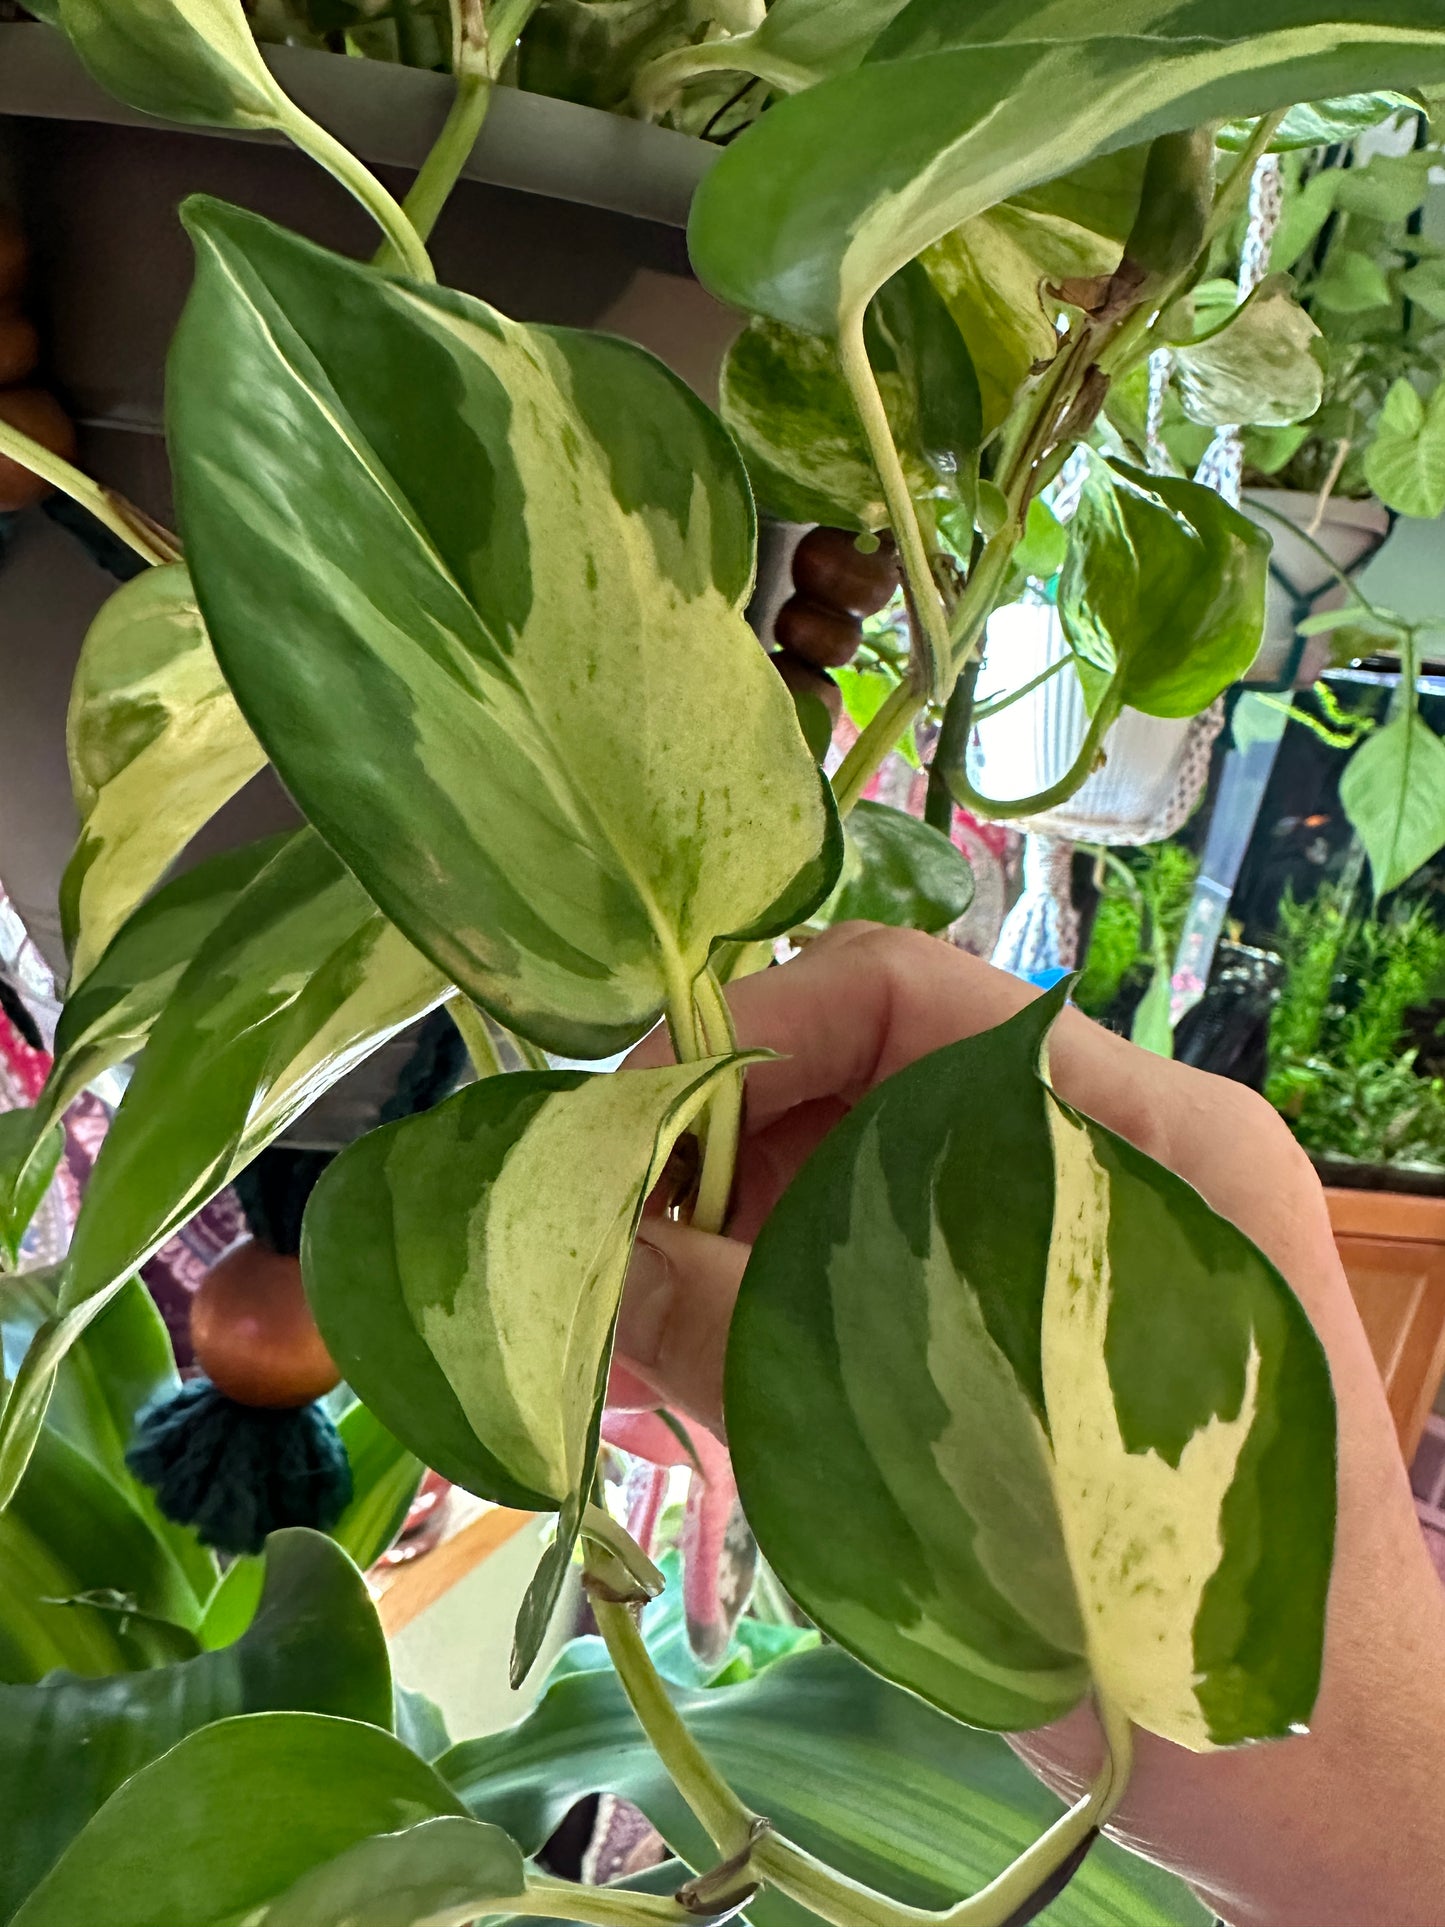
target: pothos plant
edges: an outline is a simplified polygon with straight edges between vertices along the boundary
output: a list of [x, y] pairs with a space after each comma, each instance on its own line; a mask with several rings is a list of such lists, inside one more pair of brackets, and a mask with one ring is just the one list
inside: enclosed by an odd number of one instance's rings
[[[131, 105], [172, 118], [288, 133], [354, 190], [384, 230], [378, 263], [345, 261], [244, 210], [195, 199], [182, 210], [198, 266], [168, 375], [179, 542], [8, 430], [0, 446], [73, 492], [155, 565], [116, 595], [85, 643], [70, 736], [84, 828], [64, 886], [74, 971], [54, 1077], [31, 1122], [39, 1146], [75, 1081], [140, 1050], [83, 1208], [58, 1298], [11, 1380], [0, 1426], [0, 1499], [21, 1487], [59, 1371], [150, 1251], [364, 1053], [443, 1001], [472, 1041], [479, 1078], [434, 1109], [354, 1143], [314, 1193], [302, 1253], [316, 1318], [357, 1396], [416, 1456], [483, 1496], [558, 1517], [517, 1624], [513, 1677], [529, 1673], [574, 1557], [621, 1687], [653, 1752], [608, 1757], [696, 1871], [669, 1897], [559, 1883], [523, 1861], [545, 1831], [535, 1761], [562, 1790], [595, 1772], [576, 1733], [420, 1759], [373, 1702], [218, 1719], [107, 1782], [18, 1906], [19, 1923], [422, 1922], [541, 1913], [608, 1926], [803, 1909], [839, 1927], [1026, 1921], [1062, 1889], [1124, 1793], [1136, 1727], [1200, 1750], [1299, 1731], [1317, 1695], [1333, 1534], [1334, 1418], [1326, 1360], [1300, 1306], [1266, 1259], [1180, 1180], [1057, 1098], [1046, 1069], [1058, 991], [998, 1029], [920, 1060], [857, 1105], [801, 1172], [755, 1244], [729, 1343], [726, 1429], [749, 1522], [780, 1581], [832, 1643], [770, 1670], [741, 1718], [666, 1687], [635, 1617], [662, 1577], [596, 1498], [595, 1465], [613, 1328], [635, 1225], [651, 1191], [706, 1229], [726, 1226], [745, 1077], [724, 987], [815, 914], [839, 876], [844, 822], [890, 746], [931, 704], [943, 713], [934, 787], [965, 798], [971, 670], [1040, 496], [1202, 266], [1293, 104], [1445, 77], [1445, 31], [1430, 0], [1115, 0], [1099, 32], [1058, 0], [786, 6], [816, 33], [814, 67], [769, 79], [779, 97], [705, 177], [689, 230], [698, 275], [747, 315], [717, 418], [659, 364], [621, 340], [514, 321], [433, 281], [425, 239], [526, 7], [456, 8], [456, 71], [470, 93], [404, 209], [278, 91], [235, 0], [62, 0], [48, 6], [92, 72]], [[1205, 488], [1093, 454], [1059, 592], [1092, 718], [1073, 772], [1046, 797], [977, 801], [1024, 814], [1086, 778], [1122, 705], [1186, 717], [1247, 667], [1262, 627], [1266, 538]], [[742, 615], [754, 571], [754, 492], [812, 518], [892, 533], [903, 566], [911, 647], [899, 680], [828, 781]], [[1000, 1780], [958, 1788], [978, 1766], [969, 1729], [1030, 1729], [1092, 1698], [1109, 1742], [1097, 1784], [1031, 1841]], [[776, 1735], [843, 1734], [883, 1693], [914, 1752], [881, 1786], [871, 1765], [817, 1810], [767, 1759]], [[149, 894], [200, 822], [268, 759], [308, 823]], [[664, 1018], [676, 1063], [603, 1075], [545, 1064], [616, 1054]], [[900, 1848], [924, 1759], [939, 1823]], [[1109, 1917], [1188, 1918], [1125, 1883]], [[669, 1155], [686, 1133], [698, 1146], [695, 1180], [670, 1186]], [[1218, 164], [1214, 125], [1244, 117], [1243, 150]], [[534, 1067], [502, 1075], [502, 1030]]]

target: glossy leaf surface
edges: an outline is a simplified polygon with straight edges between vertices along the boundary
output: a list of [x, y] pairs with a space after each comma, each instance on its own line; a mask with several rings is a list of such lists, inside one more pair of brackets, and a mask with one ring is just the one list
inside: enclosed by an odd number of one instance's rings
[[302, 1712], [266, 1712], [220, 1721], [191, 1734], [124, 1784], [98, 1812], [14, 1917], [18, 1927], [73, 1927], [76, 1921], [104, 1919], [111, 1927], [224, 1927], [272, 1903], [311, 1871], [374, 1835], [394, 1832], [428, 1818], [461, 1811], [437, 1774], [388, 1733], [359, 1720]]
[[114, 592], [87, 634], [76, 669], [67, 722], [67, 746], [81, 834], [61, 884], [60, 909], [74, 985], [82, 983], [122, 925], [210, 817], [264, 765], [264, 756], [221, 676], [184, 567], [174, 565], [148, 570]]
[[1323, 337], [1296, 300], [1285, 277], [1271, 277], [1241, 306], [1211, 332], [1175, 350], [1176, 376], [1185, 412], [1195, 421], [1211, 425], [1236, 424], [1278, 427], [1304, 421], [1317, 411], [1323, 396], [1323, 369], [1312, 348]]
[[1417, 88], [1445, 75], [1445, 27], [1432, 0], [1402, 0], [1385, 15], [1377, 0], [1126, 0], [1103, 21], [1067, 0], [1010, 0], [964, 9], [951, 0], [911, 0], [858, 68], [778, 103], [727, 150], [702, 183], [693, 205], [689, 241], [700, 277], [725, 300], [815, 334], [832, 334], [896, 270], [969, 217], [1101, 154], [1207, 121], [1261, 113], [1306, 98], [1392, 87]]
[[[672, 1694], [701, 1745], [748, 1807], [771, 1816], [783, 1834], [848, 1875], [915, 1907], [946, 1908], [993, 1877], [1060, 1813], [1058, 1804], [996, 1737], [964, 1727], [870, 1673], [836, 1647], [795, 1654], [745, 1684]], [[504, 1827], [528, 1852], [538, 1848], [577, 1799], [602, 1789], [639, 1804], [673, 1849], [695, 1867], [711, 1866], [716, 1856], [640, 1731], [615, 1674], [604, 1670], [558, 1678], [529, 1716], [507, 1731], [459, 1744], [437, 1764], [474, 1812]], [[1181, 1883], [1101, 1840], [1049, 1914], [1050, 1927], [1204, 1927], [1207, 1917]], [[760, 1927], [797, 1927], [813, 1917], [767, 1890], [748, 1905], [748, 1917]]]
[[360, 1572], [327, 1538], [296, 1529], [271, 1536], [265, 1557], [265, 1587], [257, 1616], [236, 1644], [170, 1665], [90, 1680], [59, 1672], [37, 1684], [0, 1686], [0, 1808], [26, 1822], [13, 1828], [0, 1867], [0, 1922], [8, 1919], [105, 1801], [133, 1775], [194, 1730], [231, 1715], [272, 1710], [309, 1711], [390, 1726], [391, 1684], [385, 1640]]
[[965, 913], [973, 899], [973, 873], [965, 857], [942, 832], [899, 809], [864, 800], [856, 804], [845, 822], [845, 860], [838, 886], [813, 921], [828, 924], [858, 919], [937, 932]]
[[559, 1534], [519, 1630], [519, 1674], [531, 1665], [570, 1555], [591, 1481], [617, 1305], [640, 1209], [675, 1140], [704, 1102], [721, 1066], [714, 1063], [600, 1076], [572, 1072], [520, 1073], [481, 1080], [422, 1114], [370, 1133], [343, 1152], [322, 1176], [307, 1207], [302, 1259], [310, 1302], [329, 1351], [356, 1392], [426, 1463], [483, 1497], [521, 1508], [560, 1510]]
[[64, 1150], [64, 1133], [58, 1125], [47, 1125], [28, 1109], [0, 1112], [0, 1274], [19, 1265], [21, 1243], [48, 1190]]
[[1104, 699], [1162, 717], [1193, 717], [1250, 667], [1262, 639], [1270, 537], [1211, 490], [1191, 481], [1155, 476], [1095, 457], [1090, 460], [1059, 588], [1060, 621], [1079, 662], [1091, 708]]
[[1338, 792], [1346, 814], [1368, 855], [1376, 898], [1400, 886], [1445, 846], [1445, 744], [1417, 714], [1396, 717], [1367, 737], [1353, 753], [1341, 776]]
[[100, 84], [130, 106], [166, 120], [245, 128], [270, 128], [282, 125], [292, 111], [261, 58], [240, 0], [134, 0], [118, 6], [114, 0], [59, 0], [60, 22], [84, 63]]
[[1078, 1702], [1091, 1680], [1135, 1723], [1198, 1750], [1306, 1725], [1318, 1686], [1334, 1520], [1334, 1414], [1327, 1363], [1302, 1308], [1264, 1257], [1180, 1180], [1110, 1133], [1062, 1109], [1032, 1068], [1059, 1000], [1054, 994], [995, 1030], [932, 1054], [885, 1082], [834, 1129], [777, 1206], [755, 1244], [732, 1327], [725, 1389], [728, 1435], [749, 1520], [784, 1585], [822, 1629], [883, 1673], [964, 1720], [1009, 1729], [1043, 1724]]
[[[187, 218], [199, 252], [198, 279], [171, 357], [169, 408], [181, 519], [203, 610], [226, 677], [291, 792], [387, 914], [471, 996], [523, 1035], [573, 1057], [608, 1055], [648, 1029], [670, 992], [681, 997], [721, 936], [786, 930], [822, 899], [836, 867], [836, 821], [785, 692], [741, 617], [755, 568], [752, 511], [739, 456], [725, 431], [680, 382], [640, 350], [605, 336], [519, 326], [463, 296], [393, 283], [221, 204], [191, 202]], [[302, 498], [318, 509], [298, 534], [293, 505]]]

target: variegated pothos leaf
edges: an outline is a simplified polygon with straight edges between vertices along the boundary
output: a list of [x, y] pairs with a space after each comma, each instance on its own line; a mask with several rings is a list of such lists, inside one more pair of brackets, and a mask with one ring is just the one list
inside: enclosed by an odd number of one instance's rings
[[81, 834], [60, 886], [62, 926], [72, 965], [72, 987], [81, 984], [119, 929], [198, 831], [265, 764], [265, 756], [231, 696], [215, 658], [184, 566], [151, 569], [114, 592], [86, 636], [72, 688], [67, 724], [67, 747]]
[[970, 1723], [1017, 1730], [1052, 1720], [1094, 1687], [1134, 1722], [1194, 1749], [1289, 1732], [1307, 1723], [1318, 1685], [1334, 1522], [1334, 1417], [1327, 1362], [1301, 1306], [1266, 1258], [1179, 1178], [1057, 1101], [1034, 1069], [1059, 998], [1049, 997], [995, 1030], [932, 1054], [879, 1086], [826, 1139], [764, 1226], [745, 1276], [729, 1347], [726, 1405], [729, 1439], [748, 1517], [784, 1584], [823, 1629], [879, 1671]]
[[570, 1557], [591, 1483], [615, 1317], [641, 1206], [677, 1138], [736, 1059], [599, 1076], [573, 1072], [521, 1073], [484, 1079], [418, 1116], [375, 1130], [347, 1149], [321, 1178], [306, 1212], [302, 1255], [308, 1295], [331, 1354], [360, 1397], [425, 1462], [486, 1499], [560, 1512], [559, 1532], [519, 1621], [518, 1672], [530, 1667]]
[[754, 577], [754, 518], [740, 457], [723, 427], [681, 383], [643, 351], [603, 335], [518, 325], [463, 295], [390, 281], [232, 208], [193, 200], [186, 217], [198, 249], [198, 277], [171, 356], [169, 412], [181, 523], [203, 611], [226, 679], [291, 792], [387, 915], [465, 991], [514, 1030], [572, 1057], [602, 1057], [643, 1034], [668, 1000], [681, 1001], [719, 938], [785, 931], [821, 901], [838, 866], [838, 822], [787, 695], [741, 615]]

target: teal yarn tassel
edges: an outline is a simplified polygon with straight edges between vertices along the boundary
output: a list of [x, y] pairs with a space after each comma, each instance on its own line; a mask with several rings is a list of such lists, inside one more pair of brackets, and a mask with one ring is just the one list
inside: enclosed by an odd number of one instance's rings
[[129, 1469], [154, 1491], [163, 1514], [172, 1522], [193, 1528], [203, 1543], [225, 1554], [259, 1553], [269, 1532], [285, 1527], [304, 1526], [327, 1532], [336, 1524], [353, 1494], [350, 1462], [336, 1428], [320, 1403], [287, 1410], [247, 1406], [230, 1399], [202, 1376], [142, 1412], [126, 1460]]

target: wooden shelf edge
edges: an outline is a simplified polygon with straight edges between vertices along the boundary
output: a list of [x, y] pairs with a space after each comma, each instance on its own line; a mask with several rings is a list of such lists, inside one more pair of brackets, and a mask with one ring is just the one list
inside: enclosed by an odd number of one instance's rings
[[378, 1613], [387, 1638], [393, 1638], [533, 1520], [536, 1514], [496, 1506], [485, 1511], [429, 1551], [397, 1569], [376, 1602]]

